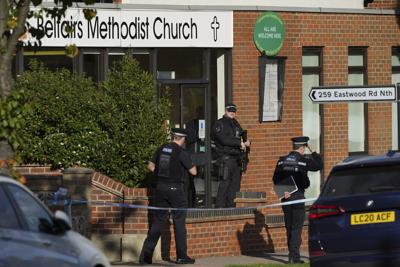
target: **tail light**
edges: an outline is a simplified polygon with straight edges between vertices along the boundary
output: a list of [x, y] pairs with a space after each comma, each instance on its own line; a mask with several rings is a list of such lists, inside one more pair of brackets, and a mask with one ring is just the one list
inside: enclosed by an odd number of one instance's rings
[[326, 252], [321, 249], [322, 250], [312, 250], [309, 252], [309, 256], [312, 257], [321, 257], [326, 256]]
[[345, 210], [338, 206], [332, 205], [313, 205], [310, 207], [309, 214], [309, 219], [317, 219], [323, 217], [339, 215], [345, 212]]

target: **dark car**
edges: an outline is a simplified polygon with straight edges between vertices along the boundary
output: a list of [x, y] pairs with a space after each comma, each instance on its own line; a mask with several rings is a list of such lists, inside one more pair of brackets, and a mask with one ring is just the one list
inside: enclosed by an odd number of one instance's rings
[[382, 156], [367, 156], [346, 160], [333, 167], [319, 197], [310, 208], [309, 217], [309, 245], [310, 263], [311, 267], [348, 266], [400, 266], [400, 153], [391, 152]]
[[0, 267], [27, 267], [31, 266], [38, 267], [110, 267], [109, 262], [101, 251], [97, 249], [93, 243], [78, 233], [71, 230], [71, 224], [70, 219], [63, 211], [58, 211], [53, 215], [29, 189], [12, 179], [0, 175]]

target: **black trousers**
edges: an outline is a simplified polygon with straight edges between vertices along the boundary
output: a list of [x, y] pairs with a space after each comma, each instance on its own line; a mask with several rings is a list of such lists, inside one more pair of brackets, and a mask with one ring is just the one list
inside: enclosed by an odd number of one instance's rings
[[[187, 208], [187, 199], [183, 188], [183, 184], [177, 184], [173, 185], [169, 184], [158, 184], [155, 193], [155, 202], [157, 207]], [[158, 241], [161, 235], [163, 229], [168, 220], [168, 210], [155, 210], [155, 219], [148, 232], [143, 248], [143, 255], [151, 258]], [[187, 257], [187, 234], [185, 221], [186, 219], [186, 211], [172, 211], [176, 248], [176, 252], [177, 258], [183, 258]]]
[[184, 189], [187, 199], [188, 204], [187, 202], [189, 208], [191, 208], [195, 207], [196, 201], [196, 191], [194, 181], [194, 177], [189, 174], [190, 173], [185, 172], [184, 183]]
[[224, 176], [222, 180], [220, 180], [216, 199], [216, 207], [218, 208], [235, 207], [234, 200], [236, 196], [236, 192], [240, 191], [241, 178], [241, 174], [240, 167], [238, 159], [234, 158], [230, 158], [225, 160], [224, 165], [224, 170], [227, 172]]
[[287, 236], [287, 244], [289, 251], [289, 259], [298, 260], [300, 259], [300, 248], [302, 240], [301, 237], [302, 230], [305, 217], [305, 207], [304, 202], [300, 204], [288, 205], [282, 207], [284, 214], [285, 225]]

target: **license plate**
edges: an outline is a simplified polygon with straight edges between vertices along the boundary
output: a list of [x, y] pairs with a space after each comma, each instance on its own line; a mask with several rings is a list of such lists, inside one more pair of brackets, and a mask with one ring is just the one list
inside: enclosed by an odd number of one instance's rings
[[352, 214], [351, 217], [351, 225], [369, 224], [378, 223], [383, 223], [394, 222], [395, 220], [395, 211], [387, 211], [383, 212], [374, 212], [370, 213]]

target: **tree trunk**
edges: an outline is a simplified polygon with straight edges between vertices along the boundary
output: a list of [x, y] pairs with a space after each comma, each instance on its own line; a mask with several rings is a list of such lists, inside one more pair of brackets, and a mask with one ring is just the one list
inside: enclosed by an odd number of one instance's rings
[[[29, 10], [30, 10], [30, 0], [20, 0], [15, 2], [0, 0], [0, 95], [6, 97], [10, 94], [12, 87], [12, 76], [11, 69], [12, 61], [14, 54], [16, 50], [16, 46], [20, 37], [25, 31], [25, 26]], [[7, 23], [10, 18], [10, 9], [15, 8], [17, 12], [17, 25], [11, 30], [8, 28]]]
[[[11, 64], [11, 60], [7, 60], [8, 57], [4, 55], [0, 55], [0, 91], [1, 97], [6, 97], [10, 94], [12, 87], [12, 80], [11, 67], [10, 69]], [[0, 173], [5, 174], [3, 175], [11, 176], [12, 172], [11, 166], [9, 164], [5, 164], [7, 161], [14, 158], [14, 154], [11, 145], [6, 141], [0, 139], [0, 164]]]
[[[30, 9], [30, 0], [8, 1], [4, 0], [0, 0], [0, 96], [4, 98], [8, 97], [10, 95], [12, 88], [12, 75], [11, 70], [12, 62], [18, 41], [19, 37], [25, 32], [25, 26], [28, 13]], [[0, 139], [0, 164], [0, 172], [8, 175], [12, 174], [11, 169], [12, 167], [8, 164], [8, 160], [13, 159], [14, 155], [11, 145], [5, 139]], [[8, 28], [7, 22], [9, 21], [12, 7], [17, 10], [17, 26], [10, 31]]]
[[12, 75], [10, 65], [11, 67], [12, 61], [12, 57], [10, 61], [8, 56], [4, 55], [0, 55], [0, 88], [1, 92], [0, 93], [2, 97], [7, 97], [10, 93], [12, 89]]

